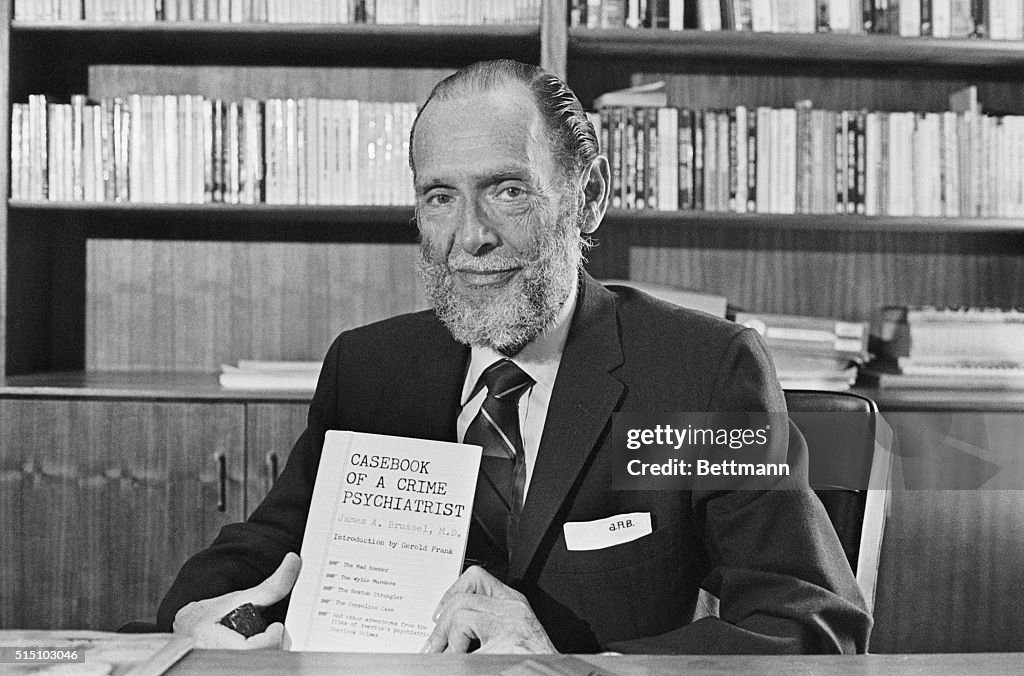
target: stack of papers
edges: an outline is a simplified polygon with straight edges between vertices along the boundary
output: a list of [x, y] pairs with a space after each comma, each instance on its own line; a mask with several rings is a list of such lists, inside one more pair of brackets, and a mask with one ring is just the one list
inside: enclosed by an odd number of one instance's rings
[[848, 390], [857, 378], [857, 366], [867, 361], [868, 324], [864, 322], [849, 322], [828, 318], [765, 314], [737, 313], [735, 321], [758, 331], [764, 339], [775, 364], [778, 377], [783, 388], [839, 391]]
[[221, 386], [226, 389], [253, 390], [265, 390], [314, 391], [319, 377], [321, 362], [240, 360], [236, 366], [222, 365], [219, 380]]

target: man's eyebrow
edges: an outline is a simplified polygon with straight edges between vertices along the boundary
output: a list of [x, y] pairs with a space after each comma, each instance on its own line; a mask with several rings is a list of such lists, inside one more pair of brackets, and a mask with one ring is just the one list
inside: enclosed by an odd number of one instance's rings
[[438, 179], [428, 179], [421, 181], [414, 181], [414, 188], [416, 192], [422, 194], [436, 188], [450, 188], [452, 187], [451, 183]]
[[514, 180], [529, 181], [534, 177], [534, 173], [527, 168], [508, 168], [493, 172], [481, 177], [478, 183], [486, 185], [493, 185], [508, 180]]

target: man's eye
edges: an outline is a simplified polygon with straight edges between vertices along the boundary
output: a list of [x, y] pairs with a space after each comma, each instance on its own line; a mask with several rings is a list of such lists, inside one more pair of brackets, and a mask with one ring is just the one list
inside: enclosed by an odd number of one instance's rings
[[525, 190], [517, 186], [506, 186], [501, 191], [500, 196], [507, 199], [516, 199], [521, 197], [526, 194]]
[[428, 196], [426, 202], [431, 205], [440, 206], [450, 204], [453, 199], [451, 195], [440, 193], [435, 193]]

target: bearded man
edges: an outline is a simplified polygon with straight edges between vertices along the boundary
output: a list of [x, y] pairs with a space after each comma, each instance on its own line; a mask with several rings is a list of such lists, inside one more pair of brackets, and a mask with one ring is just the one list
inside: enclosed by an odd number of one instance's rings
[[[574, 94], [558, 79], [531, 65], [500, 61], [472, 64], [438, 84], [420, 111], [412, 133], [411, 152], [422, 253], [418, 268], [434, 309], [393, 318], [344, 333], [329, 348], [306, 427], [271, 493], [246, 522], [225, 527], [211, 547], [188, 561], [160, 608], [159, 628], [192, 634], [205, 647], [272, 647], [281, 644], [280, 622], [248, 640], [216, 623], [223, 614], [245, 602], [268, 607], [269, 620], [281, 620], [297, 572], [299, 551], [325, 432], [334, 429], [486, 444], [492, 407], [512, 405], [513, 430], [500, 437], [514, 451], [501, 470], [509, 492], [496, 501], [506, 509], [497, 526], [485, 512], [487, 486], [478, 485], [466, 560], [475, 561], [442, 598], [425, 651], [690, 653], [865, 652], [871, 620], [831, 525], [801, 472], [782, 482], [783, 491], [612, 491], [611, 417], [614, 412], [715, 411], [785, 411], [784, 399], [765, 349], [754, 332], [717, 318], [668, 305], [626, 287], [603, 287], [581, 268], [587, 235], [598, 227], [608, 204], [609, 172], [592, 127]], [[567, 547], [563, 526], [638, 512], [651, 514], [654, 531], [628, 542], [591, 550]], [[798, 467], [806, 460], [802, 441], [775, 434], [776, 450]], [[719, 615], [693, 620], [701, 588], [720, 598]]]

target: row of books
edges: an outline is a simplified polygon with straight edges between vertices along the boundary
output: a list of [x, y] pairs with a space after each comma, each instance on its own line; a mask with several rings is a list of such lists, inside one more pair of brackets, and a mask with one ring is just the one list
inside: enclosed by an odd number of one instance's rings
[[772, 213], [801, 213], [944, 217], [1024, 217], [1024, 115], [988, 116], [975, 112], [887, 112], [858, 110], [840, 111], [814, 109], [808, 100], [788, 109], [738, 107], [725, 110], [693, 110], [668, 107], [606, 107], [593, 116], [611, 166], [612, 207], [628, 209], [687, 210]]
[[1024, 39], [1024, 11], [1020, 0], [571, 0], [569, 25], [593, 28], [666, 28], [672, 30], [695, 28], [710, 31], [726, 30], [783, 33], [806, 33], [885, 34], [911, 37], [924, 36], [947, 38], [986, 37], [994, 39]]
[[31, 95], [27, 103], [13, 104], [11, 138], [11, 187], [13, 199], [37, 201], [176, 203], [360, 204], [373, 205], [412, 204], [414, 200], [409, 160], [409, 132], [417, 109], [414, 103], [386, 103], [311, 98], [226, 101], [191, 95], [135, 95], [90, 102], [82, 95], [73, 96], [70, 103], [53, 103], [43, 95]]
[[542, 0], [313, 0], [298, 2], [291, 0], [16, 0], [14, 19], [22, 21], [92, 21], [118, 23], [131, 22], [181, 21], [283, 23], [465, 25], [492, 24], [538, 24]]
[[881, 357], [868, 373], [869, 383], [885, 387], [926, 387], [987, 390], [1024, 389], [1024, 311], [1017, 309], [975, 308], [889, 307], [883, 309], [880, 330], [883, 348]]

